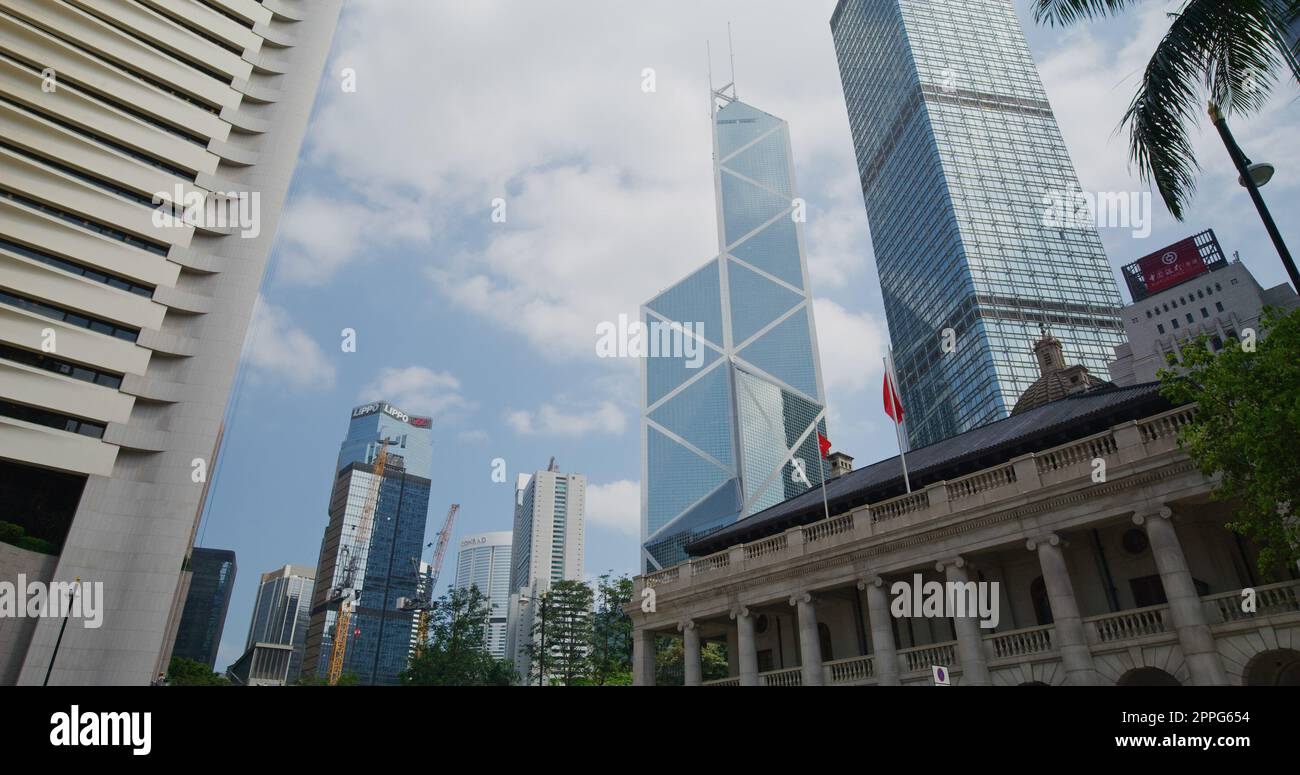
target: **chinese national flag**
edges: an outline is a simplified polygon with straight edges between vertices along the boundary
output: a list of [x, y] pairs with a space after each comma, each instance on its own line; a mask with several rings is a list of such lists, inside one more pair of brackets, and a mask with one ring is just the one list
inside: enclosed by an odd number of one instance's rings
[[896, 390], [891, 380], [888, 372], [884, 373], [883, 388], [883, 399], [885, 412], [896, 424], [902, 422], [903, 414], [903, 406]]
[[831, 441], [819, 432], [818, 433], [818, 442], [821, 455], [823, 458], [827, 457], [828, 453], [832, 446]]

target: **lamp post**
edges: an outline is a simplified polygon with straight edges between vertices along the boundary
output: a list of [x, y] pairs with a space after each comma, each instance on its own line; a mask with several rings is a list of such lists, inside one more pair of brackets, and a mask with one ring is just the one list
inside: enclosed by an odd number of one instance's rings
[[1246, 188], [1286, 269], [1293, 287], [1300, 292], [1300, 273], [1276, 225], [1263, 200], [1259, 190], [1272, 176], [1275, 168], [1269, 163], [1251, 163], [1237, 143], [1226, 123], [1226, 119], [1215, 102], [1211, 101], [1208, 107], [1209, 115], [1226, 147], [1239, 174], [1239, 183]]

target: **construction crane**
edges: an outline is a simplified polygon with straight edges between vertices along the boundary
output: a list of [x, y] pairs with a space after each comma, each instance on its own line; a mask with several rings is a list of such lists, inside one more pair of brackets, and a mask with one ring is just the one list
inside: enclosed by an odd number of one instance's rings
[[[351, 615], [358, 601], [359, 593], [356, 587], [356, 577], [360, 560], [358, 555], [345, 546], [342, 551], [348, 558], [344, 571], [342, 582], [329, 602], [338, 606], [328, 678], [329, 685], [336, 685], [342, 675], [348, 640]], [[390, 439], [379, 439], [379, 449], [373, 461], [371, 480], [354, 540], [354, 545], [364, 552], [368, 546], [373, 525], [382, 479], [388, 459], [388, 446], [397, 442]]]
[[427, 642], [428, 637], [429, 613], [434, 607], [433, 597], [451, 535], [454, 520], [460, 505], [453, 503], [450, 507], [441, 530], [437, 533], [436, 547], [430, 568], [424, 580], [424, 599], [398, 598], [398, 610], [418, 612], [417, 622], [415, 655], [419, 656]]

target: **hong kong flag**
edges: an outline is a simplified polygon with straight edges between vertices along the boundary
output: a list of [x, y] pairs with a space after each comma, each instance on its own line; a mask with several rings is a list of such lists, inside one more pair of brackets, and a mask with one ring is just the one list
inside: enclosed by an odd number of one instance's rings
[[832, 446], [832, 442], [818, 431], [818, 442], [822, 458], [827, 458], [828, 453]]
[[886, 414], [897, 424], [901, 423], [903, 419], [903, 406], [891, 378], [890, 374], [887, 370], [884, 375], [883, 384], [883, 401]]

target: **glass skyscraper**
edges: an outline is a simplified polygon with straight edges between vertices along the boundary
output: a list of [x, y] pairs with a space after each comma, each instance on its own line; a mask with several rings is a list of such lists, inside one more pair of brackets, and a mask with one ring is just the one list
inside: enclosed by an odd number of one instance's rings
[[[412, 638], [413, 616], [396, 608], [398, 597], [417, 597], [418, 565], [423, 550], [432, 468], [431, 418], [412, 416], [391, 404], [379, 402], [355, 408], [337, 461], [334, 485], [329, 507], [329, 521], [322, 541], [304, 659], [304, 671], [326, 678], [332, 654], [340, 590], [351, 588], [357, 591], [357, 603], [350, 620], [343, 672], [355, 674], [361, 684], [393, 684], [407, 664]], [[374, 465], [383, 440], [389, 441], [387, 460], [379, 482], [375, 482]], [[373, 518], [366, 518], [366, 503], [375, 496]]]
[[461, 589], [476, 587], [487, 599], [489, 618], [486, 640], [489, 653], [495, 658], [504, 659], [506, 655], [507, 641], [507, 621], [509, 604], [512, 543], [512, 533], [508, 531], [473, 534], [460, 539], [454, 587]]
[[293, 683], [299, 678], [309, 621], [311, 602], [316, 569], [286, 564], [278, 570], [262, 574], [246, 641], [246, 651], [253, 649], [258, 644], [272, 644], [292, 647], [293, 651], [286, 670], [285, 683]]
[[803, 203], [797, 199], [788, 123], [721, 92], [713, 92], [714, 179], [718, 214], [719, 254], [696, 271], [642, 305], [641, 319], [646, 328], [676, 323], [693, 325], [687, 334], [703, 355], [680, 349], [643, 358], [642, 471], [642, 560], [647, 571], [683, 561], [688, 542], [822, 482], [816, 429], [825, 434], [825, 404], [802, 235]]
[[[1068, 358], [1102, 375], [1116, 345], [1124, 342], [1119, 292], [1094, 225], [1052, 217], [1053, 202], [1080, 190], [1077, 178], [1010, 0], [974, 0], [956, 4], [914, 0], [839, 0], [831, 22], [871, 234], [912, 446], [924, 446], [1006, 416], [1018, 397], [1039, 375], [1032, 347], [1042, 323], [1062, 342]], [[951, 328], [956, 348], [945, 349], [945, 329]]]
[[214, 668], [237, 569], [235, 551], [221, 549], [195, 548], [189, 559], [188, 568], [192, 573], [190, 584], [171, 657], [190, 659]]

